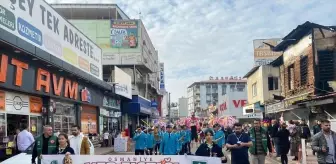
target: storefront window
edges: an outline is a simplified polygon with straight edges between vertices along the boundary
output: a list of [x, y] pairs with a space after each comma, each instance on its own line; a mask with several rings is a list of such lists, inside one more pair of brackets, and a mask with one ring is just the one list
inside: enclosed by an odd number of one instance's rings
[[63, 132], [69, 134], [71, 133], [71, 126], [75, 124], [76, 122], [76, 118], [74, 105], [73, 104], [69, 104], [58, 102], [56, 102], [56, 110], [54, 116], [54, 131], [57, 132]]
[[2, 113], [0, 113], [0, 142], [2, 141], [5, 136], [6, 138], [6, 125], [7, 127], [6, 122], [6, 114]]
[[34, 136], [40, 135], [42, 132], [41, 133], [42, 127], [42, 120], [41, 116], [30, 116], [30, 131], [33, 135]]

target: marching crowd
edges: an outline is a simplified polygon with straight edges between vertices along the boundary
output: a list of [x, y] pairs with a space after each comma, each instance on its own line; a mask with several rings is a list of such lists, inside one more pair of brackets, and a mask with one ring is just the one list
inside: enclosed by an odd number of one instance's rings
[[[249, 164], [251, 159], [252, 164], [264, 164], [267, 154], [271, 157], [276, 153], [276, 157], [280, 158], [282, 164], [288, 164], [288, 153], [294, 157], [293, 161], [300, 161], [301, 157], [301, 139], [311, 143], [311, 147], [314, 155], [317, 154], [317, 160], [319, 164], [335, 164], [336, 154], [335, 144], [336, 134], [330, 130], [330, 121], [326, 120], [317, 121], [313, 129], [314, 136], [311, 138], [311, 132], [305, 120], [297, 121], [289, 121], [288, 124], [284, 123], [280, 123], [276, 120], [272, 120], [272, 124], [266, 127], [262, 125], [261, 120], [254, 120], [253, 126], [236, 123], [231, 127], [223, 127], [218, 124], [211, 125], [203, 123], [199, 129], [194, 123], [190, 126], [169, 124], [161, 127], [157, 126], [151, 127], [138, 127], [135, 131], [132, 139], [135, 144], [135, 155], [182, 155], [186, 154], [191, 155], [217, 157], [221, 158], [222, 162], [226, 164], [227, 160], [224, 149], [231, 153], [231, 164]], [[61, 133], [55, 136], [51, 126], [45, 125], [42, 135], [34, 139], [26, 127], [16, 136], [17, 148], [20, 152], [26, 150], [31, 144], [35, 142], [32, 155], [32, 163], [39, 162], [40, 164], [41, 154], [64, 154], [68, 157], [70, 154], [79, 155], [91, 155], [91, 147], [89, 138], [83, 135], [80, 131], [80, 127], [75, 125], [71, 128], [72, 134], [69, 138], [66, 133]], [[194, 153], [190, 151], [192, 147], [198, 148]]]
[[335, 144], [333, 140], [336, 136], [330, 129], [330, 123], [328, 120], [316, 121], [316, 125], [313, 128], [314, 137], [311, 136], [311, 132], [309, 127], [304, 120], [296, 121], [290, 121], [287, 123], [280, 123], [274, 119], [269, 126], [265, 127], [260, 120], [255, 120], [252, 126], [247, 124], [243, 125], [239, 123], [234, 124], [233, 127], [226, 127], [216, 124], [211, 127], [209, 124], [203, 123], [200, 129], [196, 130], [192, 125], [191, 127], [174, 125], [168, 125], [165, 127], [160, 127], [156, 126], [151, 128], [138, 127], [133, 138], [135, 145], [135, 154], [138, 155], [173, 155], [192, 154], [191, 147], [196, 146], [198, 147], [194, 155], [199, 156], [210, 156], [222, 158], [223, 164], [227, 161], [223, 151], [225, 147], [231, 154], [231, 164], [249, 164], [250, 162], [254, 164], [265, 164], [266, 156], [275, 157], [279, 157], [282, 164], [288, 164], [288, 154], [295, 157], [291, 160], [299, 162], [302, 158], [301, 147], [301, 139], [305, 139], [306, 143], [311, 141], [311, 146], [314, 155], [317, 154], [318, 159], [318, 163], [329, 164], [335, 164]]

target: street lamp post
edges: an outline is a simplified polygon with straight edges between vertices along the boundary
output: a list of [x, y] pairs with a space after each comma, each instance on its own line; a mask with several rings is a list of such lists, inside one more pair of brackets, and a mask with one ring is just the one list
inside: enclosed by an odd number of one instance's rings
[[170, 97], [171, 93], [169, 91], [168, 96], [168, 116], [169, 122], [171, 119], [171, 98]]

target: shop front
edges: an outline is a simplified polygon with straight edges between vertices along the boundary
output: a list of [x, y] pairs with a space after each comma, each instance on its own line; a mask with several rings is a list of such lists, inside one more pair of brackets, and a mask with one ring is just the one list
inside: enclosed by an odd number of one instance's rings
[[21, 129], [24, 126], [26, 126], [34, 136], [41, 134], [42, 120], [42, 107], [43, 103], [41, 97], [24, 94], [16, 92], [1, 90], [0, 93], [0, 123], [1, 121], [0, 130], [0, 141], [7, 138], [13, 139], [17, 129]]
[[100, 125], [100, 134], [102, 134], [106, 131], [112, 132], [114, 130], [120, 131], [121, 129], [121, 107], [120, 100], [116, 97], [114, 97], [104, 96], [103, 103], [103, 107], [100, 108], [99, 127]]
[[128, 127], [132, 130], [134, 130], [135, 129], [137, 125], [148, 126], [149, 122], [149, 118], [152, 114], [152, 112], [151, 101], [142, 97], [137, 95], [133, 95], [132, 98], [132, 102], [130, 102], [129, 101], [128, 106], [125, 110], [126, 113], [127, 111], [128, 116], [128, 120], [129, 124]]
[[[71, 24], [54, 11], [45, 1], [35, 1], [35, 5], [48, 10], [49, 14], [53, 15], [54, 20], [58, 20], [53, 30], [41, 21], [35, 21], [44, 19], [39, 10], [33, 10], [29, 13], [21, 7], [16, 6], [18, 3], [11, 4], [4, 1], [0, 1], [1, 7], [10, 17], [3, 17], [6, 24], [0, 24], [0, 117], [0, 135], [4, 136], [0, 140], [1, 141], [7, 142], [7, 146], [1, 145], [1, 147], [10, 147], [8, 140], [21, 125], [26, 124], [34, 136], [39, 135], [42, 131], [42, 126], [48, 124], [52, 126], [57, 132], [63, 132], [70, 133], [70, 127], [75, 124], [81, 125], [81, 117], [85, 121], [83, 130], [89, 132], [97, 133], [97, 111], [102, 104], [103, 94], [112, 92], [112, 86], [102, 81], [101, 49], [78, 30]], [[77, 38], [75, 42], [72, 38]]]
[[[64, 71], [60, 71], [54, 67], [48, 66], [42, 63], [44, 62], [37, 60], [32, 60], [27, 56], [0, 50], [1, 56], [0, 86], [5, 92], [3, 97], [4, 97], [6, 103], [14, 103], [17, 109], [18, 104], [22, 105], [22, 110], [25, 105], [29, 107], [21, 113], [24, 117], [20, 118], [31, 122], [31, 124], [37, 124], [31, 128], [36, 129], [36, 134], [42, 130], [40, 124], [44, 125], [49, 124], [54, 128], [55, 132], [61, 132], [70, 133], [70, 127], [75, 124], [82, 126], [84, 134], [92, 133], [94, 134], [98, 132], [97, 121], [99, 106], [103, 106], [103, 96], [105, 91], [92, 84], [87, 81], [82, 82], [80, 78], [68, 73]], [[5, 117], [6, 122], [16, 119], [13, 114], [19, 114], [20, 112], [14, 108], [4, 108], [8, 105], [4, 103], [3, 110], [5, 112], [9, 111], [9, 114], [5, 115], [2, 113], [1, 117]], [[19, 96], [11, 94], [17, 92], [22, 94]], [[7, 128], [19, 128], [10, 126]], [[33, 116], [31, 117], [27, 117], [28, 114]], [[8, 135], [7, 130], [5, 130], [7, 135]]]

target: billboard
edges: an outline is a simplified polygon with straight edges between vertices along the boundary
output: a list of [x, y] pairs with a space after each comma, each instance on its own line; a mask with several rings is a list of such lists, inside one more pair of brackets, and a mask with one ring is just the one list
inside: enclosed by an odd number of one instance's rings
[[118, 67], [114, 66], [114, 82], [116, 83], [115, 86], [115, 93], [119, 95], [123, 96], [127, 98], [132, 99], [132, 86], [131, 82], [132, 82], [131, 76], [126, 73], [120, 69]]
[[159, 65], [160, 69], [160, 89], [164, 90], [165, 88], [165, 84], [164, 69], [164, 63], [160, 63]]
[[138, 45], [138, 21], [136, 20], [111, 20], [111, 47], [114, 48], [136, 48]]
[[47, 3], [43, 0], [25, 1], [1, 0], [0, 3], [0, 28], [1, 28], [24, 40], [58, 58], [65, 62], [66, 62], [99, 79], [102, 80], [102, 65], [101, 61], [102, 57], [101, 49], [78, 29], [61, 16]]
[[279, 44], [282, 40], [281, 38], [278, 38], [274, 39], [261, 39], [253, 40], [254, 52], [254, 60], [255, 66], [266, 65], [273, 61], [274, 60], [281, 55], [282, 55], [282, 52], [276, 52], [272, 51], [271, 46], [275, 46], [274, 47]]

